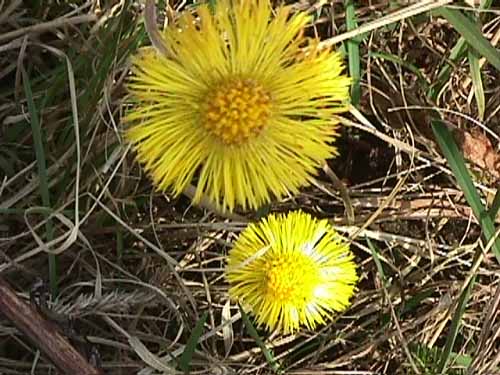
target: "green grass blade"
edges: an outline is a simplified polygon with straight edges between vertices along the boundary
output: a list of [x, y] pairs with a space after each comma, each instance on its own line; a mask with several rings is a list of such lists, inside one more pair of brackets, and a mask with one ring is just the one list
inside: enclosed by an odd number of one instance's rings
[[[434, 101], [436, 100], [440, 91], [444, 85], [448, 83], [451, 72], [452, 67], [449, 63], [445, 63], [445, 64], [439, 72], [438, 75], [428, 93], [429, 97]], [[447, 59], [448, 62], [457, 63], [464, 57], [467, 51], [467, 44], [464, 38], [461, 36], [457, 42], [451, 50], [449, 55]], [[488, 9], [491, 5], [493, 0], [482, 0], [479, 6], [479, 9]]]
[[182, 354], [179, 360], [179, 368], [186, 373], [188, 373], [190, 368], [190, 364], [195, 350], [203, 331], [203, 328], [208, 316], [208, 312], [205, 312], [202, 316], [197, 322], [189, 338]]
[[[464, 159], [455, 142], [452, 134], [441, 121], [436, 120], [432, 122], [432, 127], [438, 143], [460, 187], [464, 193], [465, 197], [473, 212], [480, 224], [486, 241], [490, 241], [495, 236], [495, 228], [489, 212], [484, 207], [467, 169], [465, 163]], [[443, 373], [450, 360], [456, 338], [460, 327], [460, 323], [475, 282], [475, 275], [470, 281], [466, 288], [461, 295], [453, 317], [451, 325], [443, 352], [438, 365], [438, 373]], [[493, 244], [493, 252], [500, 263], [500, 250], [499, 241], [495, 240]], [[475, 253], [474, 262], [475, 264], [480, 254], [480, 250]]]
[[478, 116], [480, 120], [484, 120], [485, 106], [485, 98], [480, 65], [479, 62], [479, 56], [475, 50], [469, 49], [468, 54], [468, 59], [470, 68], [471, 76], [476, 102], [478, 109]]
[[[34, 144], [38, 170], [40, 191], [43, 206], [51, 208], [48, 177], [46, 159], [42, 131], [39, 120], [38, 111], [35, 105], [29, 77], [23, 67], [21, 67], [23, 86], [25, 92], [29, 114], [30, 114], [30, 122], [32, 130], [33, 142]], [[57, 293], [57, 267], [56, 256], [52, 254], [48, 254], [49, 266], [49, 281], [51, 292], [54, 297]], [[51, 220], [47, 220], [45, 227], [46, 227], [46, 240], [50, 242], [53, 238], [53, 226]], [[46, 214], [46, 219], [50, 214]]]
[[411, 296], [406, 300], [405, 300], [400, 308], [400, 316], [405, 314], [414, 312], [420, 306], [422, 301], [432, 297], [438, 290], [433, 288], [431, 288], [415, 294]]
[[448, 20], [453, 26], [463, 37], [472, 48], [487, 59], [490, 64], [500, 71], [500, 54], [483, 35], [481, 31], [476, 24], [458, 10], [441, 7], [436, 10], [436, 12]]
[[408, 62], [404, 59], [397, 56], [393, 54], [385, 53], [383, 52], [369, 51], [369, 56], [382, 59], [388, 61], [401, 66], [407, 69], [413, 73], [418, 77], [419, 81], [425, 89], [428, 89], [429, 85], [426, 78], [423, 74], [418, 67]]
[[[465, 197], [481, 227], [486, 241], [490, 241], [495, 236], [495, 227], [490, 215], [482, 203], [468, 171], [463, 157], [457, 146], [451, 133], [441, 121], [436, 120], [432, 122], [432, 128], [438, 143], [460, 187], [464, 193]], [[497, 238], [493, 244], [492, 249], [498, 261], [500, 262], [500, 242]]]
[[479, 7], [479, 9], [489, 9], [493, 3], [493, 0], [481, 0]]
[[264, 356], [266, 360], [275, 373], [281, 373], [279, 364], [274, 357], [273, 353], [268, 349], [259, 335], [257, 331], [250, 320], [248, 316], [239, 304], [239, 309], [244, 323], [247, 331], [261, 349]]
[[[429, 90], [428, 95], [431, 99], [431, 100], [435, 101], [444, 85], [448, 83], [452, 70], [452, 66], [447, 62], [439, 72], [437, 77]], [[447, 61], [457, 63], [464, 57], [467, 51], [467, 44], [464, 38], [462, 36], [451, 50]]]
[[[439, 365], [439, 362], [442, 357], [443, 349], [436, 347], [429, 347], [422, 343], [418, 342], [419, 343], [410, 343], [409, 346], [410, 351], [417, 360], [419, 367], [423, 372], [423, 374], [438, 374], [437, 369]], [[460, 354], [452, 352], [449, 358], [454, 362], [452, 363], [466, 369], [472, 362], [472, 357], [468, 355]], [[465, 374], [465, 372], [460, 370], [455, 372], [449, 372], [448, 375], [457, 374]]]
[[[360, 61], [359, 42], [352, 40], [346, 41], [347, 47], [349, 74], [352, 79], [351, 96], [351, 102], [354, 106], [358, 106], [359, 104], [361, 94], [360, 83], [360, 71], [361, 73]], [[346, 24], [348, 31], [356, 28], [357, 26], [356, 16], [354, 2], [351, 0], [345, 0]]]
[[438, 364], [437, 371], [438, 374], [446, 374], [445, 369], [448, 364], [452, 358], [453, 351], [453, 347], [460, 328], [461, 324], [462, 317], [465, 311], [466, 306], [471, 294], [473, 287], [475, 283], [475, 275], [469, 282], [469, 283], [462, 293], [452, 319], [450, 328], [442, 354]]
[[212, 12], [215, 12], [216, 6], [217, 1], [215, 0], [209, 0], [207, 1], [209, 6], [209, 7]]
[[389, 284], [385, 275], [385, 273], [383, 269], [382, 264], [378, 255], [378, 250], [376, 247], [368, 237], [366, 237], [366, 240], [369, 247], [371, 251], [372, 257], [376, 266], [378, 272], [384, 287], [388, 288]]

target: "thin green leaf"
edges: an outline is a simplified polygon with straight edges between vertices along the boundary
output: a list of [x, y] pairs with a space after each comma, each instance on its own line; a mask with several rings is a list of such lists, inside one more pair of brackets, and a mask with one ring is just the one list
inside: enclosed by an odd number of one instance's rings
[[465, 311], [466, 306], [471, 294], [471, 292], [475, 283], [475, 275], [469, 282], [469, 283], [461, 295], [456, 309], [452, 319], [451, 324], [443, 351], [438, 365], [437, 374], [446, 374], [445, 370], [448, 364], [452, 358], [453, 348], [454, 344], [460, 328], [461, 324], [462, 317]]
[[441, 7], [436, 10], [436, 12], [448, 20], [458, 32], [462, 35], [469, 45], [471, 47], [477, 51], [480, 55], [485, 57], [491, 65], [493, 65], [496, 69], [500, 71], [500, 54], [483, 35], [481, 31], [476, 24], [458, 10]]
[[409, 313], [414, 312], [421, 303], [423, 301], [427, 299], [432, 297], [432, 295], [436, 293], [438, 289], [427, 289], [412, 296], [407, 300], [403, 302], [403, 303], [400, 309], [400, 314], [403, 315]]
[[378, 250], [371, 240], [367, 237], [366, 239], [369, 247], [371, 251], [372, 257], [377, 268], [378, 273], [381, 280], [385, 288], [389, 288], [389, 284], [384, 271], [378, 254]]
[[[350, 40], [346, 42], [348, 55], [349, 74], [352, 79], [351, 96], [351, 101], [354, 106], [358, 106], [361, 94], [360, 83], [360, 61], [359, 42], [354, 40]], [[348, 31], [356, 28], [357, 26], [356, 16], [354, 2], [351, 0], [345, 0], [346, 24]]]
[[418, 67], [399, 57], [393, 54], [386, 53], [382, 52], [378, 52], [370, 51], [368, 56], [370, 56], [393, 62], [394, 63], [400, 65], [415, 74], [419, 79], [419, 80], [426, 89], [430, 86], [427, 80], [423, 74]]
[[[452, 134], [441, 121], [435, 120], [432, 123], [432, 128], [438, 143], [460, 187], [464, 193], [465, 197], [481, 227], [486, 241], [490, 241], [495, 236], [495, 227], [490, 215], [481, 202], [480, 197], [475, 187], [467, 169], [464, 159], [455, 142]], [[496, 239], [492, 247], [494, 254], [500, 263], [500, 241]]]
[[[316, 351], [320, 348], [324, 347], [327, 341], [330, 342], [333, 340], [337, 340], [337, 337], [332, 337], [328, 335], [317, 335], [316, 337], [306, 341], [302, 343], [297, 344], [290, 352], [287, 356], [287, 363], [292, 364], [300, 360], [309, 354]], [[283, 373], [285, 373], [286, 369], [287, 368], [283, 369]], [[338, 335], [341, 336], [341, 334]]]
[[[451, 50], [449, 55], [447, 59], [447, 63], [443, 66], [428, 93], [431, 100], [435, 101], [440, 92], [444, 85], [448, 83], [451, 72], [452, 66], [449, 62], [457, 64], [465, 55], [467, 51], [467, 44], [465, 39], [461, 36], [455, 45]], [[491, 8], [492, 0], [482, 0], [479, 6], [479, 10]]]
[[211, 11], [214, 12], [215, 12], [216, 6], [217, 1], [215, 0], [208, 0], [208, 4]]
[[244, 323], [247, 331], [261, 349], [264, 356], [266, 360], [275, 373], [281, 373], [280, 366], [276, 359], [275, 359], [273, 354], [266, 346], [253, 325], [248, 316], [240, 305], [238, 305]]
[[[409, 348], [411, 352], [417, 360], [419, 367], [423, 372], [425, 374], [436, 374], [440, 358], [442, 358], [443, 349], [436, 347], [429, 347], [422, 343], [410, 343]], [[451, 371], [446, 374], [451, 375], [465, 374], [465, 368], [472, 363], [472, 356], [451, 352], [450, 357], [455, 366], [459, 366], [463, 368], [462, 370]]]
[[479, 9], [489, 9], [491, 6], [493, 2], [493, 0], [481, 0], [479, 7]]
[[208, 312], [205, 312], [202, 316], [197, 322], [189, 338], [182, 354], [179, 360], [179, 368], [186, 373], [188, 373], [190, 368], [190, 364], [195, 350], [203, 331], [203, 328], [208, 316]]
[[[40, 191], [43, 206], [51, 208], [48, 177], [46, 159], [42, 131], [39, 120], [38, 112], [33, 99], [33, 95], [29, 78], [23, 66], [21, 68], [22, 80], [27, 102], [33, 139], [38, 170]], [[49, 266], [49, 281], [51, 292], [54, 296], [57, 294], [57, 281], [58, 283], [56, 256], [52, 254], [48, 254]], [[51, 241], [53, 238], [53, 226], [51, 220], [47, 220], [45, 227], [46, 229], [46, 237], [47, 241]], [[46, 219], [50, 214], [46, 214]]]
[[434, 101], [436, 100], [438, 96], [444, 85], [448, 83], [451, 72], [453, 67], [449, 62], [456, 64], [464, 57], [467, 51], [467, 44], [464, 38], [462, 36], [451, 50], [446, 63], [440, 71], [435, 81], [432, 85], [428, 93], [429, 97]]
[[476, 102], [478, 109], [478, 116], [480, 120], [483, 120], [485, 111], [485, 98], [480, 65], [479, 62], [479, 57], [476, 51], [469, 49], [468, 54], [468, 59], [470, 68], [471, 76]]
[[256, 220], [259, 220], [264, 217], [268, 215], [271, 211], [271, 206], [270, 204], [266, 204], [259, 207], [256, 212], [255, 215]]
[[[485, 239], [488, 241], [495, 235], [495, 228], [490, 215], [482, 204], [478, 193], [466, 168], [464, 159], [457, 146], [451, 133], [441, 121], [436, 120], [432, 122], [432, 128], [438, 143], [458, 183], [482, 228]], [[438, 365], [438, 373], [443, 373], [450, 360], [454, 345], [460, 326], [461, 320], [471, 293], [475, 280], [475, 275], [470, 281], [466, 288], [461, 295], [456, 309], [454, 314], [443, 352]], [[493, 251], [500, 263], [500, 250], [499, 241], [495, 240], [493, 244]], [[474, 264], [480, 255], [479, 249], [474, 256]]]

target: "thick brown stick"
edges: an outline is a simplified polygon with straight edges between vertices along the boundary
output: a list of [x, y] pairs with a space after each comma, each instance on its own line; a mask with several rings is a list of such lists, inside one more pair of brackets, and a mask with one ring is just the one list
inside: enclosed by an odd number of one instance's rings
[[81, 354], [73, 348], [71, 344], [62, 336], [57, 327], [53, 323], [46, 320], [33, 308], [18, 297], [10, 286], [5, 281], [0, 278], [0, 312], [6, 317], [23, 333], [32, 340], [37, 347], [49, 358], [59, 370], [66, 374], [98, 375], [102, 375], [103, 372], [91, 366]]

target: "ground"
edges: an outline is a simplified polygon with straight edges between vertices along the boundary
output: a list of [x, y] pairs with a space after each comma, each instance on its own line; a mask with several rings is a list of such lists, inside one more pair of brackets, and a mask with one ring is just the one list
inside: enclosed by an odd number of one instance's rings
[[[296, 196], [274, 202], [258, 212], [239, 212], [231, 217], [191, 203], [185, 195], [176, 198], [155, 189], [124, 140], [121, 118], [127, 109], [125, 85], [130, 72], [130, 58], [142, 46], [150, 44], [142, 15], [142, 1], [29, 1], [7, 0], [0, 3], [0, 277], [45, 318], [54, 323], [84, 357], [108, 374], [146, 374], [182, 372], [188, 366], [193, 373], [268, 374], [278, 371], [287, 374], [500, 374], [498, 347], [500, 286], [499, 250], [492, 241], [498, 201], [496, 190], [500, 173], [497, 149], [500, 120], [499, 60], [500, 8], [491, 1], [457, 3], [448, 8], [438, 7], [452, 1], [298, 1], [287, 1], [295, 11], [313, 14], [307, 33], [343, 51], [354, 82], [351, 110], [343, 116], [337, 156], [318, 172], [316, 182]], [[260, 330], [252, 334], [240, 318], [237, 305], [229, 302], [223, 274], [227, 252], [246, 223], [271, 212], [284, 212], [300, 209], [328, 220], [351, 242], [361, 280], [351, 306], [326, 326], [285, 336]], [[13, 321], [0, 314], [0, 374], [54, 374], [56, 369]], [[192, 1], [158, 1], [158, 27], [193, 7]], [[341, 36], [360, 25], [352, 39]], [[471, 179], [464, 169], [459, 155], [464, 155]], [[209, 315], [205, 323], [196, 325], [206, 311]], [[188, 353], [193, 344], [198, 344], [192, 356]], [[232, 317], [232, 324], [220, 325]]]

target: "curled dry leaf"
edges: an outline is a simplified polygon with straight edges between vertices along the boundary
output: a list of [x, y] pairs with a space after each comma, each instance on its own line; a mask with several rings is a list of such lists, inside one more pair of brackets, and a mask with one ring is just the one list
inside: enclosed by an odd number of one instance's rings
[[156, 20], [156, 11], [155, 4], [154, 0], [147, 0], [145, 6], [144, 15], [145, 27], [151, 42], [155, 49], [161, 54], [165, 56], [169, 56], [169, 51], [165, 44], [160, 32], [157, 27]]
[[140, 339], [134, 336], [129, 336], [128, 341], [131, 347], [140, 358], [148, 365], [152, 368], [165, 374], [174, 374], [178, 373], [172, 368], [165, 363], [166, 362], [154, 354], [144, 345]]

